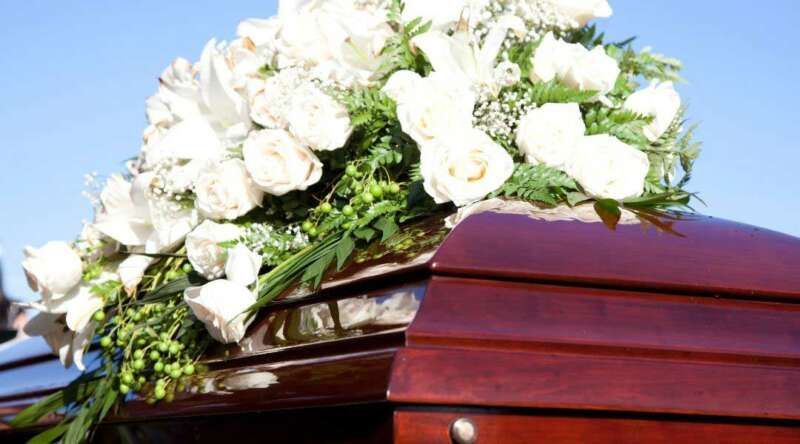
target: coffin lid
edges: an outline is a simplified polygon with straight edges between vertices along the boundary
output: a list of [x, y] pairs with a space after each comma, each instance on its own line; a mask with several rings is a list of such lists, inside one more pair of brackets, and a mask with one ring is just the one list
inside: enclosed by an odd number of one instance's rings
[[[411, 225], [406, 231], [407, 235], [388, 247], [376, 243], [343, 270], [329, 275], [324, 281], [320, 294], [332, 293], [353, 296], [365, 289], [378, 288], [431, 275], [453, 276], [580, 286], [601, 287], [767, 300], [800, 301], [800, 239], [773, 231], [712, 217], [694, 214], [624, 214], [620, 223], [613, 229], [605, 225], [589, 206], [576, 211], [571, 209], [541, 210], [527, 204], [490, 202], [486, 207], [473, 209], [462, 216], [436, 216]], [[36, 362], [42, 358], [42, 345], [9, 347], [0, 351], [0, 371], [21, 362]], [[276, 303], [277, 307], [290, 306], [309, 292], [294, 288]], [[458, 225], [450, 231], [445, 225]]]
[[[381, 302], [401, 291], [422, 299], [429, 278], [531, 283], [583, 288], [592, 287], [684, 295], [791, 302], [800, 301], [800, 239], [771, 231], [705, 216], [684, 214], [654, 215], [625, 214], [613, 230], [587, 209], [538, 210], [527, 204], [492, 203], [471, 209], [469, 217], [451, 217], [448, 223], [459, 223], [448, 235], [440, 215], [414, 224], [387, 246], [376, 244], [341, 271], [326, 278], [321, 290], [312, 295], [295, 288], [263, 314], [248, 333], [248, 351], [233, 346], [212, 351], [208, 358], [218, 378], [229, 377], [232, 369], [260, 369], [288, 359], [298, 365], [291, 377], [303, 382], [303, 389], [318, 390], [311, 396], [289, 383], [282, 408], [318, 398], [330, 403], [386, 399], [393, 353], [404, 345], [404, 332], [411, 319], [366, 329], [359, 327], [359, 334], [297, 342], [288, 347], [278, 347], [268, 339], [276, 318], [287, 324], [292, 312], [317, 304], [324, 304], [365, 295]], [[0, 378], [6, 381], [0, 393], [0, 416], [64, 384], [75, 376], [77, 372], [61, 370], [38, 338], [0, 350]], [[125, 412], [128, 418], [203, 413], [208, 406], [231, 407], [217, 398], [201, 400], [161, 407], [157, 412], [141, 403]], [[339, 386], [322, 381], [318, 388], [308, 384], [301, 366], [313, 362], [326, 367], [320, 374], [347, 377], [355, 386], [344, 386], [337, 395], [329, 391]], [[267, 402], [255, 394], [249, 405]], [[346, 364], [339, 364], [328, 356], [339, 356]], [[351, 378], [363, 371], [365, 379]], [[35, 382], [47, 379], [45, 386]], [[308, 356], [304, 349], [315, 350]]]

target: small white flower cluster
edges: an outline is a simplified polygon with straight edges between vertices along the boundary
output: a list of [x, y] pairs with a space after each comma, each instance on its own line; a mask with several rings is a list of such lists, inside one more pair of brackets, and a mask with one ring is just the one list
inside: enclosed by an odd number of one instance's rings
[[533, 102], [529, 91], [523, 90], [506, 90], [496, 97], [486, 92], [482, 94], [475, 108], [473, 120], [475, 127], [485, 132], [497, 140], [512, 140], [519, 122], [528, 112], [537, 106]]
[[484, 37], [492, 27], [505, 17], [512, 16], [521, 18], [525, 24], [524, 32], [512, 36], [516, 41], [529, 42], [534, 42], [538, 40], [548, 31], [577, 29], [583, 26], [589, 21], [595, 18], [607, 17], [611, 15], [611, 10], [605, 0], [590, 0], [565, 2], [554, 0], [492, 0], [487, 3], [479, 13], [481, 25], [476, 30], [480, 37]]
[[275, 265], [289, 252], [299, 251], [309, 245], [309, 239], [307, 234], [303, 233], [299, 226], [294, 225], [281, 229], [276, 228], [272, 225], [263, 223], [254, 223], [245, 228], [244, 232], [240, 239], [246, 245], [254, 251], [260, 252], [264, 259], [265, 264], [271, 265]]

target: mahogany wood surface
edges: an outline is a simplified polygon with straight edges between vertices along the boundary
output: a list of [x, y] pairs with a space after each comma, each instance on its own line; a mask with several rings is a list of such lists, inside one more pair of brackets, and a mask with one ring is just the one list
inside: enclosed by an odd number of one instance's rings
[[592, 285], [712, 294], [724, 294], [752, 298], [779, 298], [800, 302], [800, 239], [754, 227], [702, 216], [687, 216], [686, 220], [670, 221], [672, 234], [643, 224], [620, 225], [613, 231], [601, 223], [553, 222], [538, 221], [522, 215], [486, 213], [470, 217], [454, 230], [432, 260], [433, 274], [441, 274], [562, 283], [573, 285]]
[[[642, 225], [619, 225], [614, 232], [600, 223], [542, 222], [523, 216], [481, 214], [464, 221], [439, 247], [440, 223], [429, 230], [436, 235], [410, 252], [380, 256], [352, 265], [339, 276], [329, 276], [323, 290], [303, 300], [287, 298], [264, 311], [248, 333], [246, 350], [216, 348], [206, 357], [211, 371], [197, 377], [169, 403], [130, 402], [102, 428], [97, 442], [217, 442], [239, 429], [248, 434], [245, 441], [300, 442], [389, 442], [393, 409], [396, 442], [448, 442], [447, 426], [464, 408], [480, 425], [480, 442], [799, 442], [800, 406], [800, 240], [764, 230], [698, 216], [672, 222], [672, 234]], [[383, 299], [400, 290], [426, 295], [412, 325], [336, 328], [336, 335], [301, 332], [304, 306], [364, 296]], [[67, 374], [39, 352], [0, 358], [0, 414], [8, 415], [60, 383]], [[342, 432], [326, 435], [327, 417], [346, 418], [348, 409], [377, 413], [360, 417], [366, 430], [359, 435], [358, 421], [342, 420]], [[291, 431], [293, 417], [308, 419], [300, 435]], [[0, 429], [0, 442], [17, 437]], [[256, 434], [272, 426], [275, 432]], [[274, 376], [276, 383], [260, 385]], [[573, 413], [545, 414], [554, 410]]]
[[800, 366], [800, 305], [744, 301], [650, 293], [443, 277], [432, 277], [421, 311], [407, 333], [407, 345], [412, 346], [479, 347], [498, 350], [579, 351], [594, 354], [616, 354], [628, 356], [659, 356], [683, 360], [723, 360], [744, 363], [773, 363], [779, 365]]
[[411, 404], [483, 406], [677, 414], [800, 420], [800, 370], [790, 367], [721, 363], [703, 363], [666, 359], [655, 359], [542, 352], [499, 351], [472, 349], [404, 348], [397, 354], [390, 384], [389, 399], [394, 402]]
[[793, 304], [765, 303], [602, 289], [583, 288], [433, 276], [419, 314], [407, 332], [407, 347], [400, 351], [394, 363], [389, 399], [397, 403], [510, 407], [659, 413], [800, 420], [800, 306]]
[[608, 418], [479, 413], [454, 411], [436, 412], [413, 410], [400, 410], [395, 413], [394, 422], [395, 444], [452, 444], [449, 434], [450, 423], [460, 418], [469, 418], [477, 427], [477, 444], [521, 444], [544, 443], [575, 444], [638, 444], [642, 443], [665, 444], [746, 444], [760, 443], [785, 444], [800, 442], [800, 428], [776, 425], [752, 424], [732, 424], [681, 420], [669, 421], [642, 419], [620, 419]]

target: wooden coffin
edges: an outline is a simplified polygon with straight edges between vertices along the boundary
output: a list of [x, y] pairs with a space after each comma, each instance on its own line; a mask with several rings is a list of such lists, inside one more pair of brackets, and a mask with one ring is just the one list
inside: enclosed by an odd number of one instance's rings
[[[300, 289], [270, 307], [252, 327], [242, 347], [219, 348], [208, 355], [209, 372], [194, 378], [172, 402], [150, 405], [134, 399], [107, 421], [95, 435], [96, 442], [191, 442], [426, 443], [472, 442], [483, 443], [691, 443], [800, 442], [800, 239], [753, 227], [701, 216], [653, 217], [609, 229], [602, 223], [545, 220], [525, 214], [492, 213], [473, 215], [446, 236], [439, 219], [422, 222], [385, 246], [376, 245], [339, 274], [330, 277], [319, 292], [299, 300]], [[36, 338], [0, 351], [0, 416], [7, 418], [39, 397], [66, 384], [77, 372], [63, 369]], [[0, 442], [21, 441], [33, 431], [0, 430]]]

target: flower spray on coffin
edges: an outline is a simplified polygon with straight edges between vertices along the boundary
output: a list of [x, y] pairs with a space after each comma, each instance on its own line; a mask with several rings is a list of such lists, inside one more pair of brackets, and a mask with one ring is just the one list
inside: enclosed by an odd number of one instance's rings
[[[147, 101], [147, 124], [141, 152], [128, 173], [112, 176], [100, 196], [95, 218], [79, 241], [55, 243], [27, 251], [25, 266], [32, 288], [42, 296], [34, 306], [42, 312], [28, 327], [29, 333], [43, 336], [66, 365], [83, 366], [82, 356], [92, 342], [99, 344], [100, 362], [69, 388], [25, 410], [13, 423], [24, 427], [59, 409], [66, 409], [65, 421], [41, 435], [44, 440], [84, 441], [91, 437], [92, 426], [132, 395], [153, 403], [168, 402], [202, 366], [202, 355], [210, 343], [240, 343], [256, 313], [295, 284], [318, 287], [327, 271], [341, 269], [376, 242], [393, 244], [415, 218], [439, 215], [500, 197], [552, 208], [572, 207], [578, 215], [592, 202], [612, 217], [620, 207], [686, 208], [692, 195], [684, 190], [699, 148], [684, 129], [684, 110], [671, 82], [676, 81], [679, 62], [647, 52], [637, 53], [626, 44], [606, 44], [588, 21], [612, 14], [605, 0], [406, 2], [382, 0], [283, 1], [276, 18], [244, 20], [232, 42], [209, 41], [196, 64], [179, 58], [161, 74], [158, 92]], [[641, 81], [654, 82], [642, 90]]]

